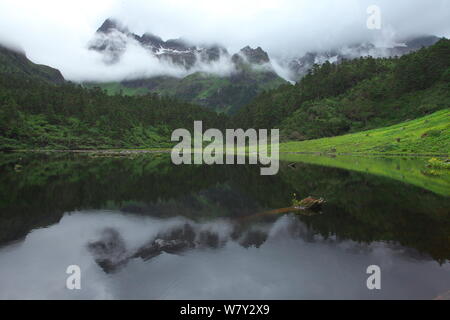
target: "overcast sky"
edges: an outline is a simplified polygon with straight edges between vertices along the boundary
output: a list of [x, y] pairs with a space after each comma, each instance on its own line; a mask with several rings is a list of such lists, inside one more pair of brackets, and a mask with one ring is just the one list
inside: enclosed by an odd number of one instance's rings
[[[95, 57], [85, 48], [96, 30], [107, 17], [115, 17], [128, 26], [130, 30], [138, 34], [148, 31], [161, 36], [165, 39], [182, 37], [199, 42], [219, 42], [234, 52], [246, 45], [261, 46], [273, 56], [301, 54], [309, 50], [326, 49], [354, 42], [368, 41], [379, 38], [405, 38], [416, 35], [431, 34], [448, 37], [450, 33], [450, 0], [259, 0], [118, 0], [0, 0], [0, 42], [19, 46], [25, 50], [29, 58], [36, 62], [53, 66], [60, 69], [67, 78], [80, 79], [86, 73], [92, 72], [96, 65]], [[366, 28], [367, 8], [371, 5], [379, 5], [382, 16], [382, 30], [370, 30]]]

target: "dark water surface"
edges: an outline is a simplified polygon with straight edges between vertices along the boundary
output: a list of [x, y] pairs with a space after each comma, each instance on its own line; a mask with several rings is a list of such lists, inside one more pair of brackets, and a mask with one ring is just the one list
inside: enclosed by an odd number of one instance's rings
[[[303, 163], [282, 163], [280, 173], [272, 177], [262, 177], [257, 166], [173, 166], [168, 155], [151, 155], [128, 158], [94, 158], [85, 156], [4, 154], [0, 159], [0, 299], [38, 298], [75, 299], [402, 299], [431, 299], [450, 290], [450, 200], [443, 192], [445, 185], [439, 184], [439, 193], [386, 176]], [[328, 200], [320, 215], [274, 214], [269, 211], [291, 206], [294, 192], [301, 198], [312, 196]], [[371, 265], [379, 265], [382, 271], [382, 291], [369, 291], [366, 285], [366, 268]], [[66, 289], [66, 270], [69, 265], [79, 265], [82, 271], [82, 290], [72, 291]], [[402, 158], [402, 168], [410, 163]]]

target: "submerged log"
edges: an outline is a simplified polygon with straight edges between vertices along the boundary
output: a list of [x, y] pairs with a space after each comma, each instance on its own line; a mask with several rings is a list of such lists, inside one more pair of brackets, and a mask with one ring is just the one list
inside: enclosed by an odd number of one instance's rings
[[304, 208], [296, 207], [291, 207], [287, 208], [283, 208], [270, 211], [260, 214], [252, 216], [249, 218], [254, 218], [267, 215], [280, 215], [282, 214], [293, 213], [306, 216], [314, 216], [318, 214], [318, 211], [315, 211]]
[[266, 216], [275, 215], [280, 215], [284, 214], [293, 213], [300, 215], [307, 216], [314, 216], [320, 214], [322, 207], [326, 202], [323, 198], [317, 199], [312, 197], [308, 197], [291, 207], [277, 209], [260, 213], [243, 218], [241, 221], [246, 220], [252, 220]]
[[318, 199], [311, 197], [309, 197], [299, 202], [297, 206], [294, 207], [301, 210], [306, 210], [319, 211], [321, 210], [323, 205], [325, 202], [326, 201], [322, 198]]

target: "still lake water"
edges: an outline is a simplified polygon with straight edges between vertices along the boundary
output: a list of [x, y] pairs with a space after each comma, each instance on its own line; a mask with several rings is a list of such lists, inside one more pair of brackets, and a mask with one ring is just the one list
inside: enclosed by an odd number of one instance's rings
[[[137, 156], [133, 158], [92, 158], [85, 156], [4, 154], [0, 159], [0, 299], [384, 299], [432, 299], [450, 290], [450, 186], [445, 178], [430, 175], [423, 167], [423, 160], [397, 159], [358, 159], [354, 165], [358, 171], [329, 167], [335, 162], [345, 167], [355, 160], [322, 158], [317, 161], [309, 157], [306, 162], [318, 162], [322, 165], [284, 162], [278, 176], [262, 177], [257, 166], [174, 166], [167, 155]], [[294, 192], [301, 198], [311, 196], [326, 198], [327, 202], [321, 214], [303, 215], [292, 213], [274, 214], [269, 211], [291, 206]], [[66, 270], [69, 265], [79, 265], [82, 271], [82, 290], [66, 290]], [[371, 265], [379, 265], [382, 271], [382, 291], [368, 291], [366, 268]]]

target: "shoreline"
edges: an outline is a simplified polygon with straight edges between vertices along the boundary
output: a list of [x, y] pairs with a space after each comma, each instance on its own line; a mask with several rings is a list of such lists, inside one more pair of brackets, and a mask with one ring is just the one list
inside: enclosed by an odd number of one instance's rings
[[[154, 148], [156, 149], [112, 149], [98, 150], [94, 149], [70, 150], [57, 150], [35, 149], [27, 150], [25, 149], [21, 150], [1, 151], [0, 153], [57, 153], [61, 154], [65, 153], [78, 154], [106, 155], [120, 155], [124, 156], [129, 155], [156, 154], [171, 154], [171, 149], [162, 148], [160, 149]], [[310, 155], [334, 157], [341, 156], [353, 156], [376, 157], [431, 157], [448, 158], [449, 154], [444, 153], [440, 154], [428, 153], [414, 153], [410, 154], [406, 153], [368, 153], [350, 152], [338, 153], [316, 152], [286, 151], [284, 152], [280, 151], [280, 155]]]

